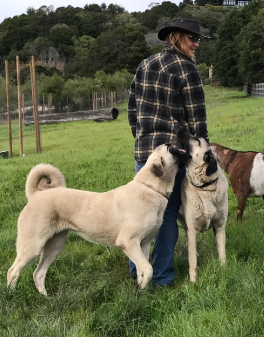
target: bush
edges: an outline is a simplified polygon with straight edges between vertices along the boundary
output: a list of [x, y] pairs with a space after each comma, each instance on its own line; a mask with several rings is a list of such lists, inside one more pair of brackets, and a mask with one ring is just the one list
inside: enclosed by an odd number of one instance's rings
[[201, 78], [203, 82], [209, 78], [209, 67], [205, 64], [207, 63], [202, 63], [198, 65], [197, 66], [197, 67], [199, 71]]

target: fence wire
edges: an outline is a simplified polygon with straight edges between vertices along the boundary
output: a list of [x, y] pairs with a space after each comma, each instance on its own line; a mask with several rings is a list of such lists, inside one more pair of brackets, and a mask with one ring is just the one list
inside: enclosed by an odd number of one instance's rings
[[[96, 110], [115, 107], [118, 103], [123, 102], [128, 100], [128, 91], [125, 89], [118, 92], [102, 92], [92, 93], [86, 97], [79, 96], [72, 99], [64, 99], [64, 102], [54, 98], [51, 94], [47, 95], [38, 95], [37, 99], [38, 105], [38, 114], [41, 115], [45, 114], [62, 113], [80, 112]], [[20, 141], [19, 138], [19, 118], [18, 99], [17, 86], [12, 85], [9, 90], [10, 100], [12, 139], [12, 146], [14, 155], [19, 154]], [[0, 159], [1, 157], [1, 152], [9, 150], [9, 129], [8, 122], [7, 99], [6, 90], [3, 90], [3, 86], [1, 86], [0, 97]], [[28, 135], [32, 142], [32, 137], [35, 137], [35, 126], [24, 126], [24, 118], [27, 116], [33, 116], [33, 105], [32, 96], [29, 90], [21, 91], [21, 103], [22, 123], [23, 143], [27, 142], [26, 138]]]

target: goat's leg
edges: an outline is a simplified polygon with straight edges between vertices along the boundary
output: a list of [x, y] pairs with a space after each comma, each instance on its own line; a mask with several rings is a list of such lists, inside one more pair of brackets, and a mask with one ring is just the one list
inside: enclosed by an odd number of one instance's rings
[[237, 211], [237, 219], [238, 221], [242, 221], [242, 217], [243, 215], [244, 209], [246, 205], [247, 198], [245, 196], [237, 195], [238, 204]]
[[218, 256], [220, 261], [222, 265], [225, 264], [226, 260], [226, 252], [225, 243], [226, 239], [225, 228], [221, 227], [223, 228], [216, 229], [215, 226], [213, 229], [215, 237], [216, 247], [217, 245]]

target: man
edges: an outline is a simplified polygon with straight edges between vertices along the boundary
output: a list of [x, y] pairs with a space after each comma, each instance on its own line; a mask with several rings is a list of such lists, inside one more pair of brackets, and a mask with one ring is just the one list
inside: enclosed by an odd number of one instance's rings
[[[158, 146], [165, 143], [171, 143], [179, 120], [184, 121], [189, 128], [190, 133], [198, 137], [203, 137], [209, 142], [207, 129], [204, 91], [199, 72], [194, 63], [194, 54], [199, 45], [201, 35], [199, 21], [187, 18], [174, 18], [170, 24], [160, 30], [158, 34], [159, 39], [168, 43], [167, 47], [160, 53], [151, 56], [141, 62], [137, 69], [135, 76], [131, 85], [128, 106], [128, 118], [135, 141], [135, 148], [134, 153], [136, 174], [145, 164], [148, 157], [154, 150]], [[152, 257], [153, 274], [152, 283], [157, 286], [174, 285], [174, 250], [178, 237], [177, 217], [181, 203], [181, 183], [185, 175], [185, 167], [177, 173], [175, 185], [164, 214], [163, 223], [156, 237]], [[136, 277], [136, 268], [132, 261], [129, 261], [130, 276]]]

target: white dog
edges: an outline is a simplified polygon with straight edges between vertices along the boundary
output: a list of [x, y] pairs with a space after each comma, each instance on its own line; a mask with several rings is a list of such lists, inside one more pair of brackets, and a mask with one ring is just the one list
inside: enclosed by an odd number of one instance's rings
[[134, 180], [125, 185], [104, 193], [100, 193], [77, 190], [66, 188], [63, 174], [56, 168], [47, 164], [40, 164], [34, 167], [29, 173], [26, 184], [26, 194], [28, 198], [28, 203], [21, 213], [18, 220], [17, 249], [17, 256], [14, 263], [8, 272], [7, 281], [11, 288], [15, 288], [19, 276], [23, 268], [35, 258], [40, 255], [40, 261], [33, 275], [36, 287], [40, 293], [46, 295], [45, 284], [45, 278], [48, 268], [64, 248], [69, 230], [76, 232], [86, 240], [104, 245], [121, 247], [125, 254], [135, 263], [137, 270], [137, 280], [140, 288], [144, 289], [152, 278], [153, 270], [148, 261], [151, 242], [162, 224], [163, 216], [169, 197], [173, 189], [175, 177], [179, 167], [180, 157], [184, 155], [185, 151], [177, 148], [177, 139], [174, 144], [161, 145], [151, 154], [146, 164], [135, 177]]
[[228, 187], [228, 183], [226, 177], [217, 163], [216, 158], [209, 145], [203, 138], [197, 138], [189, 135], [189, 139], [186, 136], [181, 140], [184, 142], [188, 139], [188, 141], [185, 147], [189, 148], [190, 157], [186, 163], [186, 176], [183, 181], [181, 189], [182, 197], [182, 204], [178, 218], [184, 229], [185, 230], [188, 244], [189, 268], [190, 281], [195, 282], [197, 278], [197, 234], [213, 228], [215, 236], [219, 259], [223, 265], [226, 259], [225, 242], [225, 228], [228, 212], [228, 197], [227, 193]]

